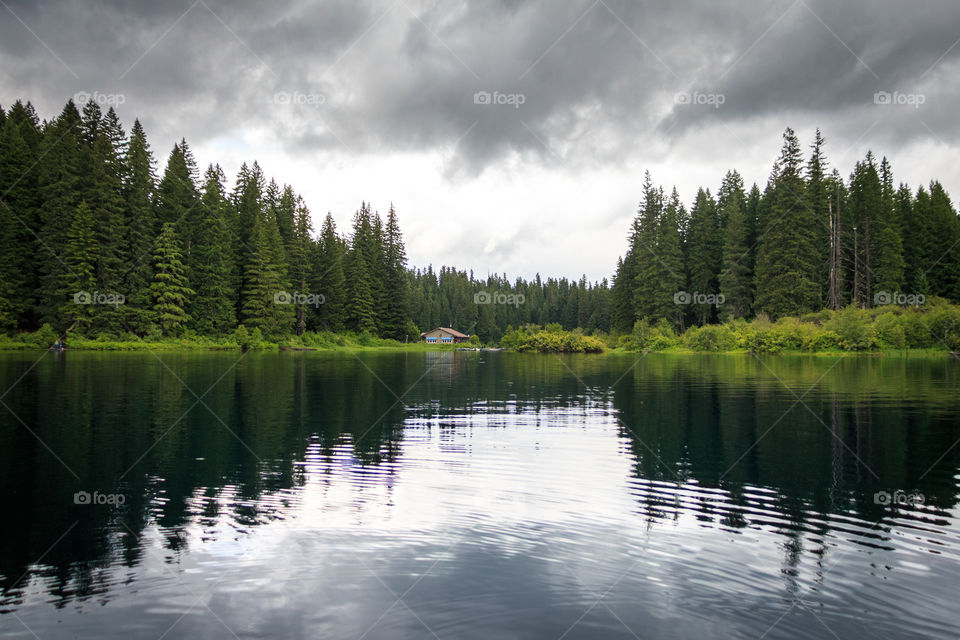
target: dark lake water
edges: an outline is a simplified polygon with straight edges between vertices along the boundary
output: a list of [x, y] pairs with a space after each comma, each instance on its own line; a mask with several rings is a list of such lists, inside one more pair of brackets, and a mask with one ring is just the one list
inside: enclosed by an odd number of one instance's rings
[[960, 633], [960, 507], [960, 361], [944, 359], [715, 356], [550, 356], [523, 353], [406, 353], [0, 354], [0, 638], [440, 638], [957, 638]]

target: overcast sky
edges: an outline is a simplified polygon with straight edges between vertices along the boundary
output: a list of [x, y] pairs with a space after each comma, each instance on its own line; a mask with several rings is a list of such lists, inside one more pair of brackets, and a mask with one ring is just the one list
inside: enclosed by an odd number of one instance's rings
[[17, 98], [31, 99], [42, 118], [54, 117], [75, 94], [114, 104], [128, 131], [136, 116], [144, 125], [161, 169], [174, 142], [185, 136], [201, 166], [219, 161], [232, 181], [242, 161], [258, 160], [266, 173], [302, 192], [317, 224], [330, 210], [344, 231], [362, 199], [384, 212], [393, 200], [399, 213], [412, 266], [451, 264], [485, 274], [609, 277], [625, 247], [626, 230], [637, 206], [645, 168], [668, 189], [675, 184], [688, 205], [700, 184], [714, 191], [730, 167], [763, 186], [788, 125], [808, 144], [818, 125], [826, 138], [828, 159], [845, 177], [868, 149], [890, 158], [896, 179], [913, 187], [938, 177], [955, 199], [960, 193], [959, 139], [960, 2], [928, 0], [914, 2], [785, 0], [679, 2], [622, 0], [473, 0], [427, 1], [407, 0], [92, 2], [1, 1], [0, 15], [0, 102], [5, 108]]

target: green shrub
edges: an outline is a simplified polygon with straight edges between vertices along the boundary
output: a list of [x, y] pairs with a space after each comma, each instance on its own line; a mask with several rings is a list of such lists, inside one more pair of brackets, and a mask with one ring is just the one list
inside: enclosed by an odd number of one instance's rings
[[730, 350], [736, 348], [738, 340], [735, 334], [728, 325], [705, 325], [701, 327], [693, 327], [685, 332], [681, 339], [685, 347], [695, 351], [705, 351], [710, 352]]
[[847, 350], [867, 350], [875, 347], [877, 343], [873, 331], [873, 327], [868, 322], [865, 313], [851, 305], [840, 312], [831, 320], [829, 328], [837, 334], [840, 346]]
[[901, 324], [900, 318], [891, 311], [887, 311], [876, 317], [873, 324], [874, 333], [880, 346], [888, 348], [901, 349], [905, 348], [906, 344], [906, 336], [904, 328]]
[[575, 353], [598, 353], [604, 351], [605, 345], [601, 340], [575, 332], [569, 332], [555, 329], [557, 325], [550, 325], [551, 331], [537, 329], [524, 328], [508, 332], [501, 341], [501, 345], [521, 352], [552, 352]]
[[927, 315], [927, 325], [929, 333], [934, 340], [952, 351], [960, 351], [960, 309], [954, 306], [940, 305]]
[[58, 336], [55, 330], [47, 322], [39, 329], [33, 333], [24, 335], [24, 341], [31, 346], [42, 348], [49, 348], [58, 340]]

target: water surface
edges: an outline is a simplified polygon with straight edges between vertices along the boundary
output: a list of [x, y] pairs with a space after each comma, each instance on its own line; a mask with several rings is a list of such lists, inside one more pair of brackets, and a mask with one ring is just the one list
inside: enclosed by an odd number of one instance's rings
[[949, 359], [714, 356], [552, 356], [500, 353], [304, 353], [0, 354], [0, 480], [4, 525], [0, 530], [0, 638], [652, 638], [957, 637], [960, 542], [957, 501], [960, 458], [960, 362]]

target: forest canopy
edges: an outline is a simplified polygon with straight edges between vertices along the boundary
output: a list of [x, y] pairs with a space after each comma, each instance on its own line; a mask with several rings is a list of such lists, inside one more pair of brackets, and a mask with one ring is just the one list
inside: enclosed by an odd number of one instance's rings
[[688, 210], [674, 187], [669, 194], [647, 174], [625, 252], [611, 282], [537, 277], [511, 280], [495, 273], [483, 278], [453, 267], [409, 268], [397, 211], [391, 203], [384, 215], [362, 201], [347, 233], [339, 231], [330, 212], [316, 230], [307, 205], [293, 187], [267, 178], [256, 160], [242, 165], [232, 183], [217, 163], [200, 170], [186, 139], [173, 145], [161, 173], [143, 127], [135, 119], [128, 135], [112, 107], [105, 112], [92, 100], [79, 109], [71, 99], [55, 119], [41, 121], [28, 101], [0, 111], [0, 330], [7, 334], [38, 331], [43, 325], [82, 336], [226, 336], [241, 326], [273, 339], [309, 331], [354, 332], [405, 341], [419, 339], [419, 331], [447, 325], [491, 344], [527, 325], [552, 325], [589, 334], [630, 334], [641, 320], [651, 326], [664, 321], [677, 330], [739, 318], [799, 316], [824, 309], [867, 308], [892, 303], [914, 304], [933, 296], [960, 302], [960, 220], [945, 189], [936, 180], [915, 189], [894, 181], [890, 162], [869, 152], [846, 179], [827, 162], [824, 139], [818, 131], [806, 159], [794, 131], [788, 129], [766, 185], [746, 187], [738, 171], [728, 171], [715, 193], [700, 187]]

